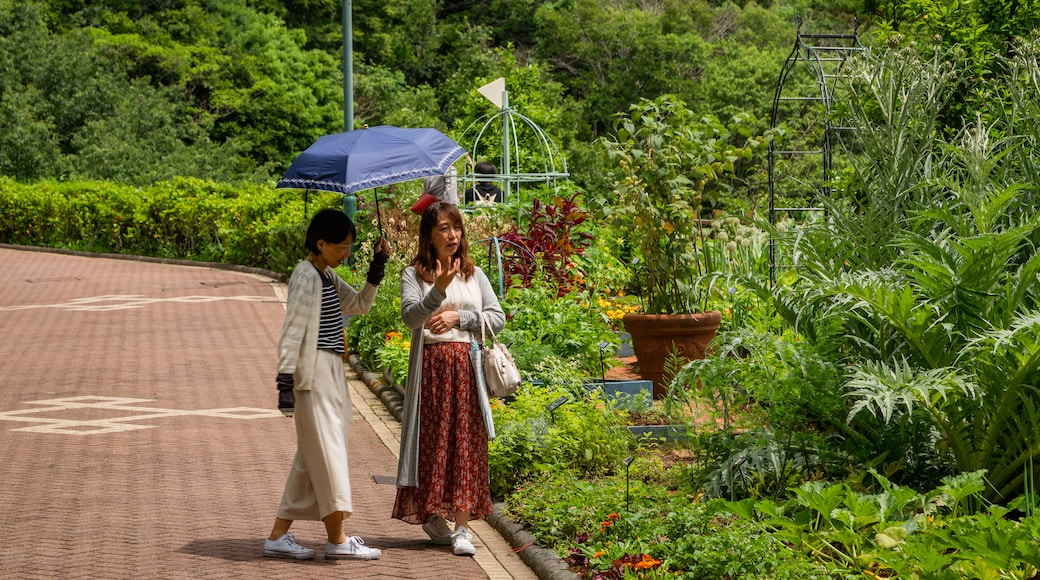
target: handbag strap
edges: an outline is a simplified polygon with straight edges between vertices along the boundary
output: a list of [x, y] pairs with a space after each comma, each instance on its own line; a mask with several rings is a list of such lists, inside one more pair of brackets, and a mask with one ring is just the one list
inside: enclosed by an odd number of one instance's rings
[[493, 345], [496, 341], [496, 337], [488, 319], [487, 314], [481, 311], [481, 344], [482, 346], [486, 344], [485, 326], [487, 327], [487, 330], [491, 337], [491, 342]]

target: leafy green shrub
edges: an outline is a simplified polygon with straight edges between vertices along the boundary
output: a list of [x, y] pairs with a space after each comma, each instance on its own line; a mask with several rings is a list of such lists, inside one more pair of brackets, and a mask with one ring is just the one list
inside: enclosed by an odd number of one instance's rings
[[[157, 253], [163, 257], [177, 257], [207, 261], [222, 261], [225, 256], [220, 237], [220, 223], [228, 215], [234, 190], [224, 186], [192, 179], [180, 179], [175, 181], [161, 182], [142, 192], [139, 222], [146, 233], [144, 237], [157, 243], [150, 253]], [[248, 227], [253, 224], [236, 219], [237, 227]]]
[[764, 497], [783, 498], [788, 496], [790, 489], [814, 478], [844, 476], [849, 463], [849, 457], [841, 454], [827, 438], [811, 431], [784, 432], [765, 428], [744, 430], [709, 432], [699, 432], [694, 445], [695, 464], [688, 469], [687, 475], [690, 487], [702, 491], [706, 498], [727, 498], [733, 500], [749, 497]]
[[600, 342], [605, 343], [604, 350], [609, 353], [616, 351], [621, 339], [606, 325], [603, 313], [584, 292], [574, 292], [558, 298], [555, 287], [535, 278], [529, 287], [512, 287], [508, 291], [501, 305], [509, 318], [500, 338], [509, 345], [519, 367], [526, 377], [540, 379], [530, 373], [541, 362], [552, 356], [569, 361], [588, 376], [597, 376], [601, 373]]
[[725, 509], [746, 519], [794, 549], [813, 556], [816, 560], [844, 567], [858, 576], [955, 579], [960, 578], [1033, 578], [1040, 570], [1040, 559], [1034, 547], [1040, 539], [1040, 519], [1035, 512], [1035, 499], [1020, 498], [1009, 505], [1026, 511], [1025, 517], [995, 505], [981, 513], [976, 509], [987, 486], [984, 472], [978, 471], [945, 478], [940, 486], [925, 494], [897, 485], [872, 469], [874, 493], [863, 493], [860, 485], [845, 483], [829, 485], [819, 481], [807, 483], [795, 489], [792, 499], [784, 503], [754, 499], [725, 503]]
[[508, 497], [507, 510], [511, 516], [529, 525], [539, 544], [550, 547], [571, 564], [589, 571], [597, 578], [734, 578], [787, 579], [852, 577], [838, 567], [812, 561], [809, 557], [788, 548], [779, 540], [753, 523], [726, 514], [720, 502], [700, 503], [653, 480], [646, 481], [638, 475], [641, 470], [658, 469], [648, 457], [652, 452], [637, 454], [628, 477], [622, 472], [609, 476], [591, 478], [573, 471], [542, 472]]
[[65, 211], [55, 216], [64, 222], [62, 235], [38, 245], [63, 247], [67, 244], [74, 249], [111, 253], [138, 253], [142, 255], [156, 255], [164, 241], [145, 224], [138, 192], [134, 188], [101, 182], [74, 183], [62, 184], [45, 182], [32, 187], [65, 203]]
[[602, 473], [616, 468], [627, 453], [631, 436], [622, 428], [624, 415], [602, 400], [598, 392], [562, 385], [525, 383], [507, 405], [495, 400], [493, 411], [497, 437], [489, 444], [489, 462], [492, 493], [498, 497], [504, 496], [534, 473], [546, 470], [569, 468], [585, 473]]
[[[0, 242], [25, 245], [59, 247], [85, 251], [126, 254], [229, 263], [268, 269], [286, 274], [306, 255], [302, 245], [307, 220], [303, 212], [302, 196], [299, 191], [260, 186], [238, 186], [188, 178], [178, 178], [145, 187], [136, 187], [93, 181], [19, 183], [0, 177]], [[313, 195], [312, 208], [329, 207], [341, 202], [338, 194], [318, 193]]]
[[307, 226], [307, 222], [299, 221], [284, 213], [278, 215], [271, 221], [266, 252], [268, 269], [277, 272], [291, 272], [295, 267], [308, 253], [304, 245]]
[[756, 403], [768, 425], [787, 432], [809, 428], [823, 432], [840, 432], [846, 429], [844, 392], [840, 385], [843, 371], [832, 361], [837, 356], [823, 348], [800, 339], [795, 333], [783, 330], [771, 332], [749, 326], [721, 333], [712, 344], [712, 356], [687, 363], [677, 374], [669, 386], [669, 401], [681, 402], [691, 408], [698, 404], [707, 404], [723, 422], [724, 428], [733, 425], [736, 408], [742, 408], [750, 401]]
[[[13, 244], [46, 246], [59, 244], [67, 238], [75, 236], [77, 231], [81, 229], [76, 222], [68, 223], [69, 204], [65, 197], [57, 194], [52, 190], [53, 184], [24, 185], [7, 178], [0, 178], [0, 242]], [[87, 239], [92, 240], [95, 236], [92, 231]], [[110, 236], [104, 236], [106, 243]]]

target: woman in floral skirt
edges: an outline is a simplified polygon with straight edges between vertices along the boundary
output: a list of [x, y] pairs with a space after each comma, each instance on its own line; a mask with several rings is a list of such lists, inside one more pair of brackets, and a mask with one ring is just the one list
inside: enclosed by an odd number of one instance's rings
[[[401, 309], [403, 320], [412, 330], [397, 482], [397, 495], [392, 517], [414, 524], [421, 524], [434, 543], [452, 546], [454, 555], [472, 556], [475, 552], [468, 526], [470, 521], [492, 513], [488, 466], [488, 439], [469, 356], [471, 338], [478, 334], [483, 319], [496, 334], [504, 327], [505, 317], [488, 278], [469, 258], [467, 241], [461, 215], [455, 205], [438, 201], [425, 208], [420, 221], [419, 248], [412, 265], [403, 271], [401, 287]], [[454, 531], [445, 520], [454, 521]]]

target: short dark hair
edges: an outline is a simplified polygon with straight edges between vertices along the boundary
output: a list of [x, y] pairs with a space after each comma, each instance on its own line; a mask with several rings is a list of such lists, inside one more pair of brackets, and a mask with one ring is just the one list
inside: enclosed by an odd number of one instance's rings
[[319, 211], [314, 215], [307, 229], [305, 244], [306, 249], [313, 254], [321, 253], [317, 246], [318, 240], [323, 240], [327, 243], [334, 244], [339, 244], [350, 238], [352, 242], [356, 237], [356, 230], [355, 226], [348, 216], [342, 211], [337, 209], [328, 208]]
[[497, 167], [493, 163], [485, 161], [475, 163], [474, 169], [474, 173], [477, 174], [492, 175], [498, 173]]

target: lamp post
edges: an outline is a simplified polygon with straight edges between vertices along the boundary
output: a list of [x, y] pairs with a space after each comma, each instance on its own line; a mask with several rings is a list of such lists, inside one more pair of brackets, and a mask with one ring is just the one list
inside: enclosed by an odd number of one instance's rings
[[[343, 0], [342, 13], [343, 43], [343, 85], [344, 131], [352, 131], [354, 126], [353, 115], [353, 77], [352, 54], [352, 0]], [[357, 209], [357, 196], [352, 193], [346, 193], [343, 200], [343, 211], [353, 222]]]

